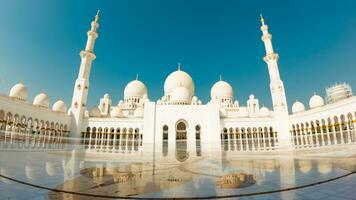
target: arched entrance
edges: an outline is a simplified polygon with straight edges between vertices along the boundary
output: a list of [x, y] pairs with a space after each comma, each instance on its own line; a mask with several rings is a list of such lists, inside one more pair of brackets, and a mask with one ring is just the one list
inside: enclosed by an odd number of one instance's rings
[[176, 140], [186, 140], [187, 138], [187, 124], [183, 121], [179, 121], [176, 126]]

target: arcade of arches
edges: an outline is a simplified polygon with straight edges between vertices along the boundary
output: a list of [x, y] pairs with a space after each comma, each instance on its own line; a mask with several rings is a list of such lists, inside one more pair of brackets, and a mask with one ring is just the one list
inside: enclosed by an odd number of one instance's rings
[[121, 149], [122, 151], [129, 150], [133, 150], [137, 151], [142, 146], [142, 142], [143, 136], [139, 128], [116, 128], [110, 127], [112, 128], [104, 127], [106, 128], [98, 127], [100, 128], [94, 127], [87, 127], [87, 131], [82, 134], [82, 144], [85, 144], [85, 148], [98, 150], [113, 149]]
[[343, 144], [352, 143], [356, 142], [355, 130], [356, 122], [356, 111], [354, 114], [350, 113], [344, 115], [329, 117], [325, 119], [293, 124], [290, 132], [292, 136], [292, 142], [296, 148], [315, 147], [330, 145]]
[[41, 135], [62, 137], [63, 136], [67, 137], [69, 134], [68, 126], [66, 124], [62, 124], [57, 122], [41, 119], [29, 117], [24, 115], [20, 115], [16, 113], [6, 112], [4, 110], [0, 110], [0, 131], [5, 133], [5, 138], [12, 134], [10, 133], [22, 134]]

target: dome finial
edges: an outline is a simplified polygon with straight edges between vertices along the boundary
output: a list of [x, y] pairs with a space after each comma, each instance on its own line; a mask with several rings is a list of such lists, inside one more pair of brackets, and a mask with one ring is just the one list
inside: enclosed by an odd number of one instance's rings
[[136, 80], [138, 80], [139, 76], [138, 72], [136, 75]]
[[222, 81], [222, 75], [220, 73], [219, 78], [219, 80]]
[[178, 71], [181, 71], [181, 64], [182, 63], [178, 62]]
[[99, 17], [100, 11], [101, 10], [98, 10], [96, 15], [95, 18], [95, 22], [98, 22], [100, 15]]
[[260, 18], [262, 25], [265, 25], [265, 21], [263, 16], [261, 12], [260, 17]]

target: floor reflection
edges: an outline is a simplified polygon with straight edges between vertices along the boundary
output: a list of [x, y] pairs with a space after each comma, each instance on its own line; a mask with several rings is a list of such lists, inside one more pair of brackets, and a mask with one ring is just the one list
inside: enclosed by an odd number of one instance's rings
[[[10, 188], [17, 184], [6, 177], [43, 188], [38, 190], [44, 190], [49, 199], [90, 199], [98, 196], [119, 197], [152, 198], [181, 197], [187, 198], [194, 197], [216, 196], [225, 197], [235, 197], [264, 192], [289, 190], [289, 192], [278, 192], [269, 195], [276, 195], [274, 199], [293, 199], [297, 198], [294, 187], [314, 187], [313, 184], [326, 182], [352, 172], [356, 171], [356, 148], [352, 146], [309, 151], [294, 154], [286, 153], [275, 154], [271, 149], [262, 149], [263, 154], [234, 154], [235, 150], [244, 149], [252, 152], [256, 147], [253, 142], [246, 142], [244, 146], [239, 146], [237, 142], [232, 140], [223, 142], [223, 149], [215, 149], [197, 140], [193, 145], [184, 140], [177, 141], [174, 146], [164, 142], [156, 146], [151, 145], [152, 151], [143, 152], [139, 150], [140, 146], [139, 141], [125, 144], [125, 152], [121, 150], [122, 146], [113, 146], [110, 140], [102, 144], [92, 144], [85, 141], [49, 136], [33, 136], [8, 134], [0, 140], [0, 159], [7, 162], [0, 162], [0, 199], [6, 199], [1, 192], [1, 188]], [[49, 192], [51, 188], [62, 192]], [[70, 193], [82, 193], [82, 197]], [[16, 193], [11, 197], [16, 199]], [[121, 155], [112, 154], [117, 152]]]

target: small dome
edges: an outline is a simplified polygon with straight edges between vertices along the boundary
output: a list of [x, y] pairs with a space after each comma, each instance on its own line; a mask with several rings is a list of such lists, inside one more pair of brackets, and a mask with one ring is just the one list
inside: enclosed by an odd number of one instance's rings
[[135, 109], [137, 110], [134, 111], [134, 116], [137, 117], [143, 117], [144, 113], [144, 111], [143, 107], [139, 107]]
[[142, 98], [145, 95], [147, 95], [147, 89], [145, 85], [145, 84], [138, 80], [134, 80], [127, 84], [127, 85], [124, 90], [124, 98], [134, 97], [138, 98]]
[[62, 100], [57, 100], [59, 101], [55, 102], [52, 108], [53, 111], [57, 112], [66, 113], [67, 111], [67, 107], [64, 101]]
[[198, 100], [198, 99], [195, 95], [192, 99], [193, 102], [197, 102]]
[[249, 115], [248, 108], [246, 107], [240, 107], [238, 111], [238, 116], [241, 117], [248, 117]]
[[249, 97], [249, 99], [254, 99], [255, 97], [252, 93]]
[[49, 99], [48, 95], [42, 92], [42, 93], [39, 94], [34, 98], [33, 105], [38, 106], [38, 107], [49, 108]]
[[324, 105], [324, 99], [320, 96], [315, 94], [310, 98], [309, 105], [311, 109], [319, 107]]
[[113, 107], [113, 108], [110, 113], [111, 115], [111, 117], [117, 117], [115, 118], [123, 117], [123, 113], [121, 109], [118, 107]]
[[164, 85], [164, 91], [165, 95], [171, 94], [175, 88], [180, 87], [184, 87], [187, 89], [188, 89], [190, 97], [194, 96], [194, 84], [193, 80], [189, 74], [183, 71], [179, 70], [172, 72], [166, 79]]
[[188, 89], [184, 87], [176, 87], [171, 94], [171, 99], [169, 99], [173, 102], [179, 102], [188, 103], [190, 100], [191, 99], [190, 94]]
[[91, 117], [100, 117], [101, 115], [101, 113], [98, 107], [96, 106], [95, 106], [90, 110], [89, 115]]
[[107, 99], [109, 98], [109, 94], [106, 93], [106, 95], [105, 93], [103, 97]]
[[292, 112], [294, 113], [303, 112], [305, 111], [305, 107], [304, 104], [298, 101], [296, 101], [292, 106]]
[[224, 98], [228, 98], [232, 99], [233, 97], [233, 90], [232, 86], [228, 83], [224, 81], [219, 81], [215, 83], [211, 89], [211, 99], [216, 99], [216, 98], [220, 99]]
[[267, 108], [263, 106], [259, 111], [259, 116], [264, 117], [266, 117], [270, 116], [270, 110]]
[[28, 91], [26, 87], [23, 83], [18, 83], [12, 87], [9, 94], [10, 97], [23, 101], [27, 101], [26, 100], [28, 96]]

